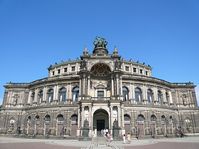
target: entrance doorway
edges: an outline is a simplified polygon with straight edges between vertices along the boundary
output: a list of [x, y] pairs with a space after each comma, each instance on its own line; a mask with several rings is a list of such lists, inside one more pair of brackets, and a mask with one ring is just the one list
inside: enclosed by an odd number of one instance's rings
[[101, 130], [105, 129], [109, 129], [109, 117], [107, 111], [106, 111], [103, 109], [98, 109], [100, 110], [96, 110], [93, 116], [93, 130], [97, 130], [97, 134], [99, 135], [101, 134]]
[[97, 120], [97, 131], [102, 131], [100, 130], [105, 129], [105, 120]]

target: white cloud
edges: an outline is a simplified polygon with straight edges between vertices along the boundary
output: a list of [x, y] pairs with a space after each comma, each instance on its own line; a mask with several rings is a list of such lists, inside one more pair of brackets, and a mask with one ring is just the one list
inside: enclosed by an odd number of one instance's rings
[[195, 87], [197, 101], [198, 105], [199, 105], [199, 85], [197, 85], [196, 89]]

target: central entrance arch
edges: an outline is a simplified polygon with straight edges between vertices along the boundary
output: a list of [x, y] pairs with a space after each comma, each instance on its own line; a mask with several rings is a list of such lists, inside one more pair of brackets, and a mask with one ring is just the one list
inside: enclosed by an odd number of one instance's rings
[[103, 109], [99, 109], [95, 111], [93, 115], [93, 130], [94, 130], [96, 129], [98, 133], [98, 135], [99, 135], [102, 129], [109, 129], [109, 116], [107, 111]]

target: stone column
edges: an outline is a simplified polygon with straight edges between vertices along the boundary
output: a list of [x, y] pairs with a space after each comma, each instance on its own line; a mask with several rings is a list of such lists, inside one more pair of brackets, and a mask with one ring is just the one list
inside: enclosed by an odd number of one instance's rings
[[32, 96], [31, 98], [32, 92], [33, 91], [29, 91], [28, 100], [27, 104], [30, 104], [31, 106], [32, 101], [31, 100]]
[[166, 91], [164, 90], [162, 90], [162, 99], [163, 103], [166, 103], [167, 102], [166, 97]]
[[53, 102], [57, 102], [57, 90], [58, 86], [57, 85], [53, 87], [55, 88], [52, 90], [54, 90], [53, 97]]
[[129, 91], [129, 99], [133, 99], [132, 90], [132, 84], [130, 84]]
[[90, 87], [90, 75], [88, 76], [88, 80], [87, 85], [88, 83], [87, 88], [87, 95], [89, 95]]
[[158, 100], [157, 92], [157, 88], [153, 88], [154, 97], [154, 101], [157, 102]]
[[114, 80], [112, 79], [114, 79], [112, 75], [111, 77], [111, 94], [113, 97], [114, 93]]
[[123, 94], [122, 83], [122, 76], [119, 77], [120, 81], [120, 85], [119, 83], [120, 87], [120, 91], [119, 93], [123, 98]]
[[170, 101], [169, 100], [170, 104], [173, 104], [173, 101], [171, 91], [168, 92], [169, 96], [169, 99]]
[[117, 113], [118, 111], [118, 126], [121, 127], [122, 127], [121, 122], [121, 108], [117, 106], [117, 111], [118, 109]]
[[119, 95], [119, 77], [117, 73], [116, 78], [116, 91], [117, 89], [116, 95]]
[[82, 93], [82, 80], [80, 75], [79, 84], [79, 95], [83, 94]]
[[34, 102], [32, 103], [37, 103], [38, 91], [38, 89], [35, 90]]
[[46, 104], [47, 96], [47, 87], [44, 87], [43, 92], [43, 102], [45, 102]]

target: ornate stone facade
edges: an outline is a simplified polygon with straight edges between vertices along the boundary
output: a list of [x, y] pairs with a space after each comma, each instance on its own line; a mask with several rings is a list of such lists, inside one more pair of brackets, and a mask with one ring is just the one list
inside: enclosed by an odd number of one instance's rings
[[197, 106], [197, 102], [195, 92], [195, 85], [192, 83], [172, 83], [156, 78], [152, 77], [152, 70], [150, 66], [137, 62], [124, 60], [118, 53], [118, 49], [114, 49], [113, 53], [109, 54], [106, 40], [101, 38], [96, 38], [94, 45], [94, 49], [91, 55], [86, 48], [78, 60], [63, 62], [59, 64], [51, 65], [48, 70], [50, 75], [46, 78], [27, 83], [6, 83], [3, 104], [0, 109], [0, 134], [18, 134], [32, 136], [49, 136], [82, 137], [90, 137], [94, 134], [100, 133], [101, 129], [109, 129], [115, 138], [125, 133], [130, 133], [132, 136], [140, 138], [145, 137], [168, 136], [178, 135], [179, 130], [186, 134], [193, 134], [199, 132], [199, 110]]

